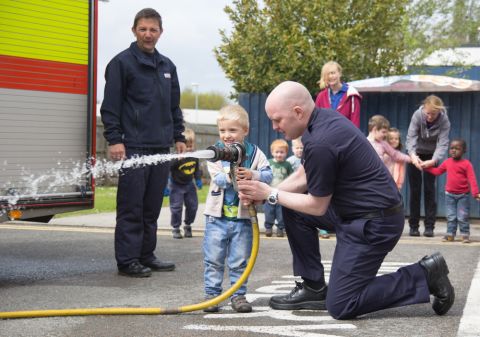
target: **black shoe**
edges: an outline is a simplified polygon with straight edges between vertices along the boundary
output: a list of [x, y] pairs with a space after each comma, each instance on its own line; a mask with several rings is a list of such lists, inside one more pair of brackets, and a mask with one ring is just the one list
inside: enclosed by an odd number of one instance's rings
[[327, 291], [327, 287], [326, 285], [318, 291], [310, 288], [304, 283], [296, 282], [296, 286], [288, 295], [280, 295], [271, 297], [269, 304], [271, 308], [279, 310], [298, 310], [302, 309], [319, 310], [326, 310], [325, 301]]
[[124, 267], [120, 267], [118, 268], [118, 272], [120, 275], [132, 277], [139, 277], [137, 278], [146, 277], [150, 277], [151, 275], [152, 270], [150, 268], [143, 265], [138, 262], [135, 261]]
[[434, 236], [434, 232], [432, 228], [426, 228], [423, 234], [423, 236], [428, 237], [432, 237]]
[[154, 261], [144, 263], [144, 265], [150, 268], [151, 270], [156, 271], [173, 271], [175, 268], [175, 264], [170, 262], [163, 262], [157, 259], [153, 260]]
[[175, 228], [173, 229], [172, 230], [172, 235], [174, 239], [182, 239], [182, 235], [179, 228]]
[[187, 238], [191, 238], [192, 236], [192, 230], [191, 225], [184, 225], [184, 237]]
[[420, 236], [420, 232], [419, 232], [418, 228], [410, 228], [410, 230], [409, 235], [411, 236], [418, 237]]
[[427, 282], [430, 293], [435, 297], [432, 306], [433, 310], [439, 315], [443, 315], [447, 313], [453, 304], [455, 297], [454, 289], [447, 276], [449, 272], [448, 267], [441, 253], [437, 252], [430, 256], [426, 256], [419, 261], [419, 263], [427, 272]]

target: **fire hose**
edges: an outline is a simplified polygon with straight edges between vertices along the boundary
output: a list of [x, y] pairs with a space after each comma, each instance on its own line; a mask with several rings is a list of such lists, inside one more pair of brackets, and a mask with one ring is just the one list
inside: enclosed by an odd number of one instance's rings
[[[257, 213], [254, 205], [250, 204], [248, 207], [249, 214], [252, 225], [253, 235], [252, 250], [246, 268], [238, 280], [228, 289], [217, 297], [195, 304], [182, 306], [177, 308], [145, 307], [136, 308], [126, 307], [90, 308], [62, 309], [20, 311], [0, 312], [0, 319], [38, 318], [43, 317], [78, 316], [109, 315], [160, 315], [177, 314], [201, 310], [216, 305], [225, 300], [235, 293], [247, 279], [253, 269], [258, 254], [259, 244], [259, 231]], [[207, 148], [212, 151], [212, 157], [209, 161], [225, 160], [231, 162], [231, 168], [230, 172], [234, 175], [235, 169], [241, 164], [245, 157], [245, 148], [239, 142], [223, 148], [213, 146]], [[232, 183], [236, 189], [236, 177], [232, 176]]]

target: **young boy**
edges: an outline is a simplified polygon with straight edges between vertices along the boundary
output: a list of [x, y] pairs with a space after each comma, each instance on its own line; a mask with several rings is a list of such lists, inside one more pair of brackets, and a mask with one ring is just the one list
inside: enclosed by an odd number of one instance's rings
[[405, 162], [410, 163], [411, 161], [410, 156], [399, 151], [394, 149], [386, 140], [386, 136], [387, 136], [390, 125], [389, 121], [385, 117], [381, 115], [374, 115], [369, 119], [368, 128], [369, 133], [367, 137], [371, 144], [374, 148], [377, 153], [384, 163], [388, 160], [392, 160], [395, 162]]
[[474, 170], [470, 161], [461, 157], [466, 151], [466, 142], [462, 139], [455, 139], [451, 141], [449, 151], [450, 158], [446, 160], [438, 167], [433, 167], [427, 168], [424, 170], [436, 176], [447, 172], [447, 177], [445, 189], [445, 196], [447, 224], [447, 232], [442, 241], [454, 241], [458, 224], [463, 243], [470, 243], [469, 206], [469, 202], [468, 193], [471, 192], [472, 196], [480, 201], [480, 196]]
[[300, 137], [297, 138], [292, 140], [292, 149], [293, 155], [289, 157], [288, 157], [287, 161], [291, 164], [293, 171], [296, 171], [301, 164], [301, 160], [303, 152], [303, 145]]
[[[269, 163], [273, 174], [273, 179], [270, 186], [275, 187], [277, 186], [290, 175], [293, 171], [291, 164], [286, 160], [288, 152], [288, 143], [282, 139], [278, 139], [273, 141], [270, 147], [273, 158], [269, 159]], [[276, 233], [277, 237], [283, 237], [284, 235], [285, 224], [284, 224], [281, 206], [279, 204], [271, 205], [267, 202], [264, 204], [265, 220], [265, 234], [267, 237], [271, 237], [273, 232], [272, 229], [276, 219], [277, 223], [277, 229]]]
[[[192, 238], [192, 232], [191, 225], [195, 219], [198, 206], [197, 188], [202, 189], [201, 171], [199, 168], [199, 159], [188, 157], [177, 160], [173, 162], [170, 169], [171, 175], [169, 182], [169, 190], [171, 218], [172, 234], [174, 239], [181, 239], [182, 235], [180, 229], [182, 218], [182, 213], [183, 205], [185, 204], [184, 236], [187, 238]], [[192, 152], [195, 148], [195, 134], [193, 130], [187, 128], [184, 132], [186, 140], [186, 152]], [[195, 185], [193, 181], [195, 179]]]
[[[227, 261], [230, 284], [235, 284], [244, 271], [251, 251], [253, 234], [249, 215], [247, 207], [239, 202], [238, 192], [233, 188], [232, 179], [253, 179], [268, 183], [272, 181], [272, 173], [265, 155], [258, 147], [245, 141], [249, 128], [249, 121], [247, 112], [240, 105], [227, 105], [220, 110], [217, 119], [220, 140], [215, 145], [221, 147], [237, 142], [243, 144], [246, 151], [246, 158], [235, 173], [230, 171], [230, 162], [224, 161], [208, 162], [207, 166], [211, 181], [205, 207], [206, 223], [203, 246], [204, 258], [204, 276], [206, 299], [211, 299], [221, 294], [225, 265]], [[231, 303], [233, 310], [243, 313], [250, 312], [252, 308], [251, 304], [246, 300], [246, 282], [231, 296]], [[207, 312], [219, 312], [219, 306], [213, 306], [203, 310]]]

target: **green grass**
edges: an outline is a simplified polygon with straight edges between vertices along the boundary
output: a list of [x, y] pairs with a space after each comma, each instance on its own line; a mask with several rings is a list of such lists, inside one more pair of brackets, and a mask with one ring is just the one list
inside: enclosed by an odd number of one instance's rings
[[[91, 209], [84, 210], [59, 214], [55, 216], [56, 218], [89, 214], [108, 212], [116, 212], [116, 199], [117, 187], [96, 187], [95, 192], [95, 207]], [[208, 191], [208, 184], [201, 189], [202, 190], [197, 190], [198, 200], [199, 198], [199, 203], [205, 203], [206, 198]], [[169, 206], [169, 198], [164, 196], [163, 206]]]

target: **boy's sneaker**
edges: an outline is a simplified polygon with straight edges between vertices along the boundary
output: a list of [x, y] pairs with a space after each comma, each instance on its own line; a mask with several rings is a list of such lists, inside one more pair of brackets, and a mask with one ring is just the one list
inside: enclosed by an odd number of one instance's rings
[[[215, 305], [208, 307], [202, 310], [205, 312], [210, 313], [214, 313], [219, 312], [219, 308], [218, 304], [216, 305]], [[205, 300], [210, 300], [218, 296], [214, 295], [207, 295], [205, 298]]]
[[231, 300], [231, 306], [234, 311], [241, 313], [248, 313], [252, 311], [252, 305], [249, 303], [244, 295], [240, 295], [233, 297]]
[[172, 235], [174, 239], [182, 239], [182, 235], [179, 228], [174, 228], [172, 231]]
[[454, 240], [454, 236], [452, 235], [446, 234], [448, 235], [446, 235], [442, 238], [442, 242], [453, 242]]
[[279, 228], [277, 228], [276, 232], [276, 236], [279, 237], [284, 237], [284, 230]]
[[190, 225], [184, 225], [184, 237], [187, 238], [191, 238], [192, 236], [192, 229]]
[[273, 233], [272, 228], [267, 228], [266, 227], [265, 232], [266, 237], [271, 237]]
[[468, 235], [464, 235], [463, 237], [462, 235], [462, 243], [469, 243], [471, 242]]

